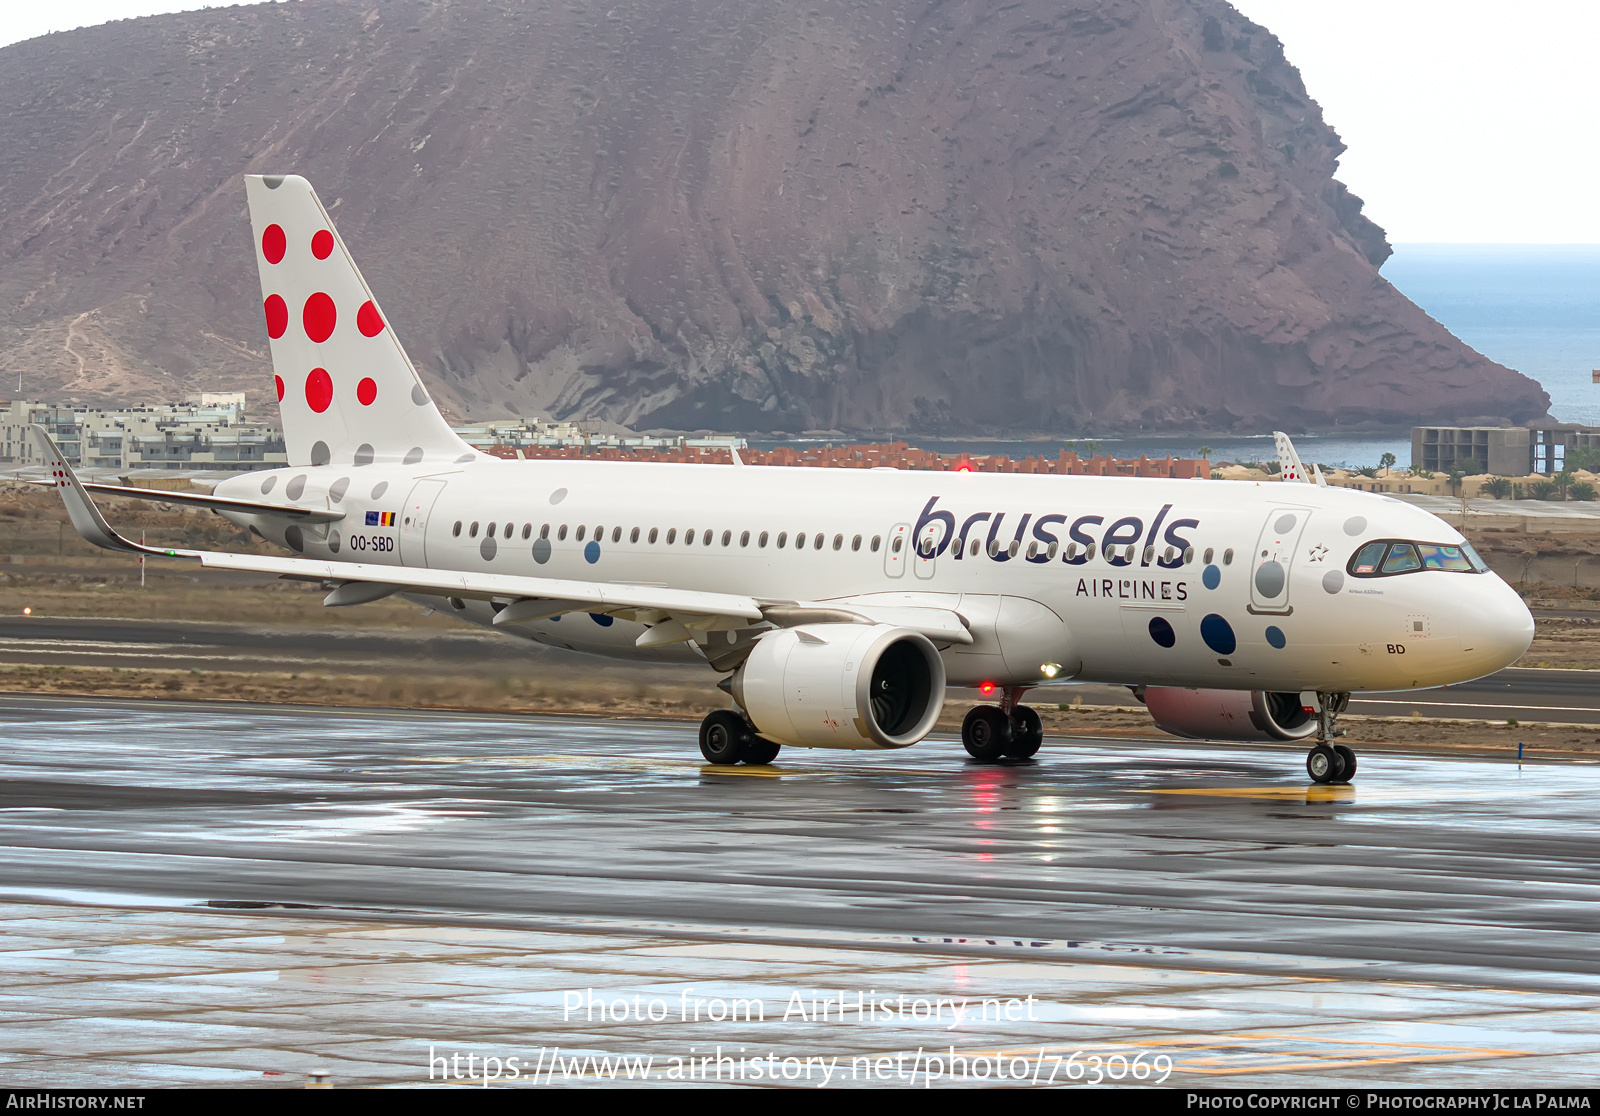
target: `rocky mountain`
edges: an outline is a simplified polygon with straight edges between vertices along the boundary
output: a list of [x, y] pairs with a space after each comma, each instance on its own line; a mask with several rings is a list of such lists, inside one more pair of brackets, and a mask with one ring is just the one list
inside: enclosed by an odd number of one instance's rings
[[263, 392], [271, 381], [241, 173], [300, 172], [312, 179], [435, 393], [465, 417], [536, 411], [671, 428], [957, 432], [1079, 432], [1125, 428], [1261, 428], [1542, 415], [1549, 400], [1536, 383], [1472, 352], [1379, 277], [1387, 241], [1334, 176], [1342, 147], [1273, 36], [1218, 0], [306, 0], [124, 21], [0, 49], [0, 377], [22, 371], [28, 396], [133, 400], [208, 388]]

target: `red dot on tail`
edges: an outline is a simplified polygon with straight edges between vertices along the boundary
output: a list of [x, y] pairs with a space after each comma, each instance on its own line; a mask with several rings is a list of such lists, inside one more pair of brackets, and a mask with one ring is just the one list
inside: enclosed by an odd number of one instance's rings
[[358, 328], [365, 337], [376, 337], [384, 329], [384, 324], [373, 302], [369, 299], [358, 309], [357, 322]]
[[322, 292], [315, 292], [307, 299], [303, 311], [303, 323], [306, 334], [315, 344], [325, 341], [333, 332], [337, 316], [335, 305], [330, 296]]
[[334, 241], [331, 232], [327, 230], [320, 230], [313, 237], [311, 243], [311, 250], [316, 259], [321, 260], [327, 259], [333, 250]]
[[377, 392], [377, 386], [373, 378], [367, 377], [360, 380], [357, 387], [357, 399], [364, 406], [369, 406], [374, 402]]
[[281, 376], [274, 375], [274, 380], [276, 391], [278, 401], [281, 403], [284, 397], [285, 391], [285, 387], [284, 382]]
[[283, 258], [286, 251], [286, 236], [284, 230], [275, 223], [268, 226], [264, 231], [262, 237], [262, 253], [270, 264], [278, 264]]
[[307, 376], [305, 388], [307, 403], [314, 412], [321, 413], [327, 410], [331, 403], [333, 395], [333, 384], [330, 376], [325, 369], [315, 368]]
[[288, 321], [288, 308], [282, 297], [276, 294], [272, 294], [265, 299], [264, 308], [266, 323], [270, 338], [275, 339], [281, 338], [287, 329]]

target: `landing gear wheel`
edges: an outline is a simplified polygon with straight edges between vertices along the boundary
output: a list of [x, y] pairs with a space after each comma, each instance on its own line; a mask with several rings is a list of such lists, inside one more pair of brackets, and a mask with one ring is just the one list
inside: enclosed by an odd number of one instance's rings
[[1013, 759], [1024, 760], [1033, 757], [1038, 751], [1043, 743], [1044, 733], [1042, 721], [1036, 710], [1031, 707], [1019, 705], [1013, 708], [1011, 715], [1011, 741], [1005, 748], [1005, 755]]
[[1320, 785], [1339, 782], [1344, 774], [1344, 759], [1334, 748], [1324, 744], [1318, 744], [1310, 749], [1306, 762], [1306, 769], [1312, 780]]
[[742, 761], [747, 764], [754, 765], [763, 765], [770, 764], [777, 756], [782, 748], [779, 744], [756, 737], [752, 737], [742, 756]]
[[1357, 756], [1351, 748], [1342, 744], [1335, 744], [1332, 749], [1343, 759], [1343, 768], [1338, 781], [1342, 783], [1349, 783], [1353, 778], [1357, 769]]
[[709, 763], [719, 765], [732, 765], [740, 762], [754, 738], [749, 725], [742, 716], [732, 710], [717, 710], [707, 715], [700, 726], [699, 743], [702, 754]]
[[969, 711], [962, 725], [962, 742], [969, 755], [980, 762], [996, 762], [1003, 757], [1012, 741], [1011, 720], [997, 706], [979, 705]]

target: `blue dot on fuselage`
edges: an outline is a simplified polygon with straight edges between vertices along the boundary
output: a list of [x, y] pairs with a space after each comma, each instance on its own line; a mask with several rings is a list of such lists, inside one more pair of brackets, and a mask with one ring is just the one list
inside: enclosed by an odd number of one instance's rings
[[591, 619], [598, 625], [602, 627], [610, 627], [614, 622], [614, 618], [610, 615], [590, 613]]
[[1238, 645], [1235, 634], [1227, 620], [1216, 614], [1209, 614], [1201, 620], [1200, 631], [1202, 638], [1206, 645], [1219, 655], [1232, 655]]
[[1171, 648], [1175, 645], [1176, 639], [1175, 631], [1169, 621], [1162, 617], [1156, 616], [1149, 621], [1149, 632], [1153, 641], [1163, 648]]
[[1282, 630], [1275, 626], [1268, 626], [1265, 631], [1265, 637], [1268, 643], [1275, 649], [1283, 649], [1286, 645], [1286, 637]]
[[1221, 578], [1220, 568], [1213, 564], [1205, 567], [1202, 576], [1202, 582], [1207, 589], [1214, 590], [1219, 586]]
[[584, 551], [584, 556], [587, 562], [591, 564], [598, 562], [601, 551], [599, 541], [592, 540], [586, 544]]

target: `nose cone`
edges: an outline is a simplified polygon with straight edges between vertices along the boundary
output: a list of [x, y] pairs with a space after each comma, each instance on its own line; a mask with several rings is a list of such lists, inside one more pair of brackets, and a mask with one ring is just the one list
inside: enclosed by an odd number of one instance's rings
[[1479, 591], [1463, 595], [1460, 614], [1461, 648], [1473, 671], [1472, 677], [1480, 677], [1514, 664], [1530, 647], [1535, 631], [1534, 619], [1520, 596], [1495, 574], [1483, 574], [1479, 580], [1484, 583]]

